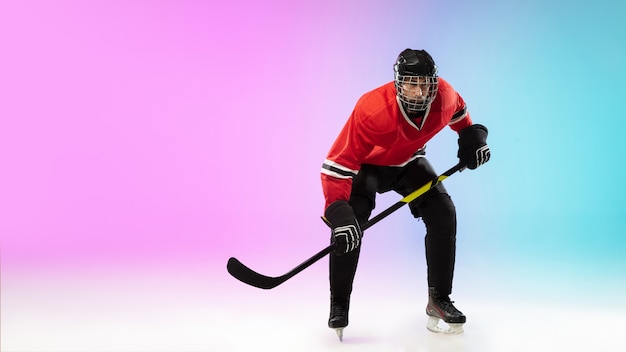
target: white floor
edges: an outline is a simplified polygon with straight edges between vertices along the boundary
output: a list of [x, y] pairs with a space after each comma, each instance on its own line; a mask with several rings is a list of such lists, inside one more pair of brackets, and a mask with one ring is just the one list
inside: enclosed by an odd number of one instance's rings
[[[425, 296], [418, 294], [410, 287], [401, 294], [390, 295], [392, 288], [362, 283], [353, 296], [349, 327], [345, 329], [344, 342], [340, 343], [334, 332], [326, 327], [328, 303], [323, 271], [318, 270], [271, 290], [261, 290], [244, 285], [227, 276], [209, 277], [200, 280], [198, 275], [165, 276], [129, 274], [124, 277], [102, 274], [89, 277], [72, 277], [65, 273], [63, 277], [17, 277], [3, 276], [1, 295], [1, 351], [6, 352], [94, 352], [289, 351], [476, 351], [484, 352], [525, 351], [624, 351], [626, 347], [626, 311], [620, 297], [615, 296], [613, 302], [605, 300], [610, 295], [579, 301], [571, 297], [551, 297], [523, 299], [512, 295], [493, 297], [474, 294], [481, 290], [463, 285], [456, 297], [457, 305], [468, 317], [464, 334], [456, 336], [434, 334], [426, 330]], [[322, 287], [314, 287], [319, 280]]]

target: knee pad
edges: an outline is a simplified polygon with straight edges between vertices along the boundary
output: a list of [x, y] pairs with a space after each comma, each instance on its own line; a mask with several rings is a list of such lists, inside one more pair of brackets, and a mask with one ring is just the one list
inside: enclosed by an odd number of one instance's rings
[[455, 207], [451, 199], [447, 193], [436, 193], [429, 196], [421, 202], [417, 208], [418, 214], [422, 219], [426, 227], [426, 241], [453, 241], [456, 237], [456, 230], [457, 224]]
[[371, 213], [375, 206], [375, 200], [367, 196], [358, 194], [352, 194], [349, 203], [352, 208], [354, 213], [357, 220], [361, 226], [369, 219]]
[[431, 208], [437, 208], [445, 213], [452, 213], [456, 218], [456, 209], [446, 190], [441, 183], [438, 186], [432, 189], [422, 197], [415, 200], [409, 204], [409, 208], [414, 217], [419, 218], [430, 215], [428, 209]]

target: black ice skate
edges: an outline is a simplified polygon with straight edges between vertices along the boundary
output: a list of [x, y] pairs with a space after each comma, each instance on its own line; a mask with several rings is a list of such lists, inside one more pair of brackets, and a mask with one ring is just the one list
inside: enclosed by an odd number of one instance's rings
[[343, 330], [348, 324], [348, 320], [349, 300], [343, 299], [335, 299], [331, 298], [330, 313], [328, 324], [329, 328], [335, 329], [340, 341], [344, 340], [343, 339]]
[[[426, 313], [429, 317], [427, 325], [427, 329], [433, 332], [449, 334], [459, 334], [463, 332], [463, 325], [466, 321], [466, 316], [455, 307], [447, 295], [440, 295], [433, 288], [429, 288], [429, 300], [426, 309]], [[438, 324], [441, 319], [448, 324], [449, 328], [445, 329], [439, 327]]]

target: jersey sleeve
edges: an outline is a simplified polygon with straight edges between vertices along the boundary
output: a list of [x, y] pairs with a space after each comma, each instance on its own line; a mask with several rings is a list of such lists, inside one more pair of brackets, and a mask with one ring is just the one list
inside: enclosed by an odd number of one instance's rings
[[453, 106], [453, 114], [451, 119], [448, 124], [452, 130], [458, 132], [463, 129], [467, 127], [472, 125], [472, 121], [466, 105], [463, 99], [458, 93], [454, 91], [453, 95], [455, 99], [452, 100], [456, 103]]
[[322, 166], [321, 175], [322, 187], [325, 199], [325, 208], [337, 200], [349, 200], [351, 191], [352, 179], [356, 176], [360, 169], [362, 162], [374, 147], [375, 143], [373, 139], [376, 134], [374, 130], [375, 127], [368, 123], [368, 117], [358, 109], [356, 107], [333, 144]]

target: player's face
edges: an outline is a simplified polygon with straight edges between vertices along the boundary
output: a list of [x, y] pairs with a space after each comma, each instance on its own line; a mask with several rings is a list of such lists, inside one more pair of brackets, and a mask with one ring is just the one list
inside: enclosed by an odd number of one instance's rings
[[423, 102], [428, 97], [431, 84], [426, 81], [428, 80], [424, 77], [411, 77], [411, 78], [403, 82], [402, 87], [403, 92], [407, 99], [417, 102]]

